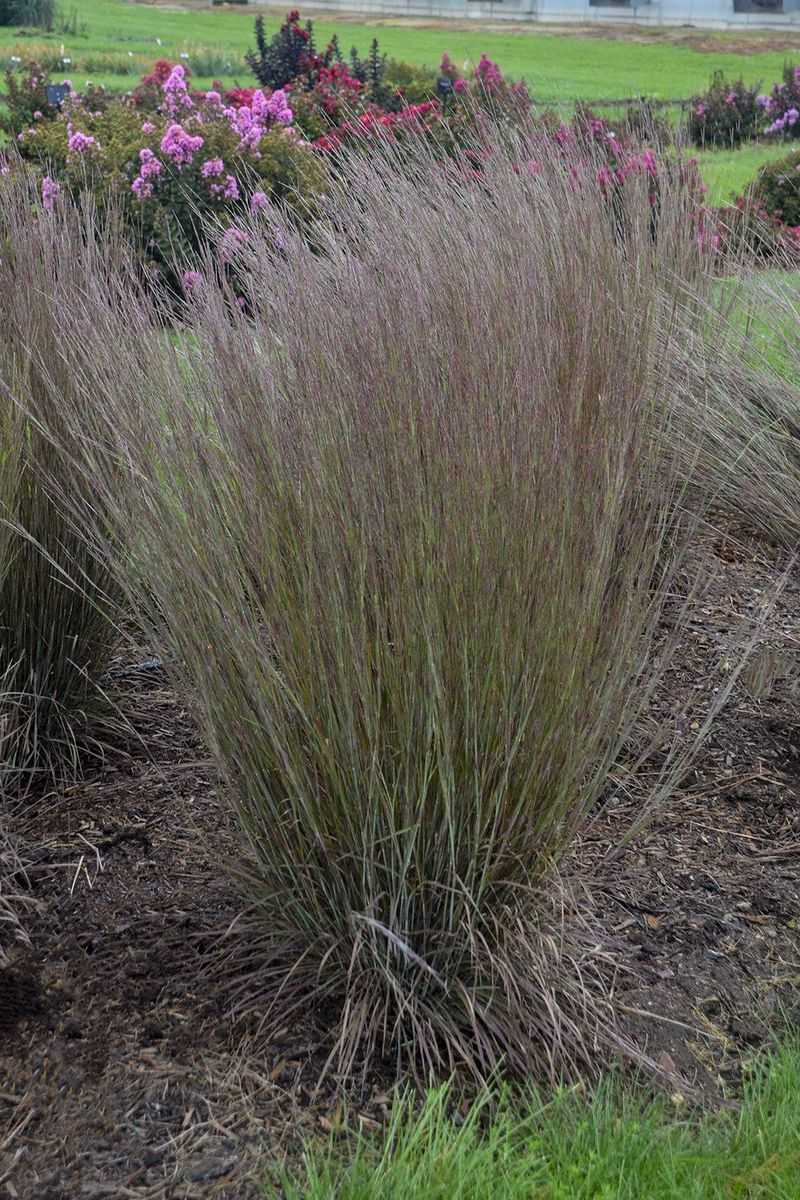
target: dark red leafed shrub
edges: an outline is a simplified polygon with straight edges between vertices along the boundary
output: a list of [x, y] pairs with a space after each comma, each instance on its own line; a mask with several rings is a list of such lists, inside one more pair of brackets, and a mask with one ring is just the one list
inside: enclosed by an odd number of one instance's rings
[[279, 30], [269, 42], [264, 29], [264, 17], [257, 17], [255, 24], [256, 49], [247, 53], [245, 57], [248, 65], [261, 86], [273, 89], [282, 88], [308, 70], [315, 58], [310, 22], [306, 28], [301, 27], [299, 11], [291, 10]]

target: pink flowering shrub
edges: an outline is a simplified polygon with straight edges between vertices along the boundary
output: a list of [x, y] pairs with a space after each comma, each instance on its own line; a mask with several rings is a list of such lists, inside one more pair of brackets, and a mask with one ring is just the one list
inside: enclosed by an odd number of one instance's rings
[[[5, 107], [0, 120], [0, 127], [13, 137], [38, 122], [54, 119], [59, 114], [59, 106], [50, 102], [47, 91], [49, 85], [59, 85], [74, 97], [71, 81], [61, 76], [52, 77], [47, 68], [36, 62], [29, 62], [22, 78], [9, 68], [5, 74]], [[112, 97], [101, 87], [91, 85], [83, 92], [83, 100], [87, 108], [93, 111], [100, 111], [106, 108]]]
[[714, 146], [733, 147], [756, 135], [763, 124], [762, 108], [759, 103], [759, 84], [749, 88], [742, 79], [730, 83], [720, 71], [713, 74], [709, 89], [703, 94], [693, 98], [690, 104], [687, 120], [687, 131], [692, 142], [699, 147]]
[[42, 193], [43, 208], [51, 208], [61, 188], [75, 195], [88, 187], [100, 205], [112, 201], [129, 226], [131, 238], [139, 242], [144, 262], [162, 270], [176, 287], [184, 270], [191, 271], [204, 244], [203, 219], [213, 217], [223, 225], [234, 224], [240, 214], [260, 212], [271, 201], [286, 202], [302, 220], [313, 207], [313, 202], [324, 186], [325, 166], [295, 127], [289, 97], [281, 90], [268, 95], [258, 88], [234, 105], [218, 93], [190, 92], [185, 69], [162, 61], [144, 81], [139, 97], [118, 98], [101, 109], [92, 109], [79, 96], [67, 97], [60, 109], [22, 129], [16, 143], [23, 157], [40, 166], [46, 178]]
[[782, 83], [775, 84], [770, 94], [758, 96], [757, 101], [768, 123], [766, 130], [766, 135], [789, 138], [800, 138], [800, 66], [787, 64], [784, 70]]
[[[32, 62], [22, 80], [9, 66], [5, 73], [6, 110], [2, 119], [2, 128], [14, 137], [22, 130], [32, 125], [36, 120], [49, 119], [56, 115], [58, 109], [48, 101], [46, 87], [52, 82], [46, 69]], [[42, 115], [36, 117], [36, 112]]]

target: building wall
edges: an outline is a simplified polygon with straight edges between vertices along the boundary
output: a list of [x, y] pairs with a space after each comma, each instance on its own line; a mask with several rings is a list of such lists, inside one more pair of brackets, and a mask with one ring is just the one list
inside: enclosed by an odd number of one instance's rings
[[[655, 25], [690, 25], [714, 28], [765, 28], [797, 32], [800, 28], [800, 0], [782, 0], [783, 12], [775, 12], [761, 6], [757, 0], [652, 0], [648, 2], [608, 3], [592, 0], [314, 0], [313, 8], [365, 14], [468, 19], [493, 22], [500, 20], [563, 23], [589, 23], [606, 21], [618, 24]], [[258, 3], [276, 0], [254, 0]]]

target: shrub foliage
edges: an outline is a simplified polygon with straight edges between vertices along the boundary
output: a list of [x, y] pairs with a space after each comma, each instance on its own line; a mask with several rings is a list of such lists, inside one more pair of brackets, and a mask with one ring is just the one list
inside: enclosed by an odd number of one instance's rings
[[[16, 133], [18, 152], [46, 173], [42, 202], [49, 207], [57, 190], [66, 190], [75, 198], [90, 191], [99, 210], [113, 209], [122, 218], [145, 266], [156, 268], [175, 283], [182, 267], [191, 268], [204, 245], [203, 221], [213, 218], [230, 227], [253, 206], [273, 200], [285, 203], [301, 220], [307, 215], [324, 183], [324, 167], [294, 126], [285, 92], [252, 92], [235, 104], [227, 104], [218, 92], [191, 93], [186, 68], [161, 61], [130, 98], [110, 98], [104, 94], [81, 97], [72, 92], [57, 110], [30, 110], [31, 95], [14, 104], [11, 114], [31, 120]], [[47, 84], [47, 74], [36, 68], [29, 77], [37, 100]]]
[[689, 135], [694, 144], [700, 147], [714, 146], [731, 148], [756, 135], [762, 122], [759, 101], [759, 84], [749, 88], [742, 79], [731, 82], [719, 71], [712, 76], [708, 91], [692, 99], [687, 122]]
[[794, 150], [782, 159], [764, 164], [759, 171], [752, 189], [752, 199], [761, 206], [770, 217], [777, 218], [781, 223], [800, 234], [800, 150]]

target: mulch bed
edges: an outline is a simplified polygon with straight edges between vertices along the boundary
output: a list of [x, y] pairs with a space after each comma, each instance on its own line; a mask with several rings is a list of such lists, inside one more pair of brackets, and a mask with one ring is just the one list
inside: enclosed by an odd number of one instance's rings
[[[190, 717], [159, 667], [135, 671], [120, 663], [126, 714], [146, 740], [80, 784], [47, 799], [20, 832], [29, 849], [31, 894], [40, 904], [29, 920], [32, 949], [19, 948], [0, 980], [0, 1200], [75, 1200], [108, 1197], [255, 1198], [267, 1164], [295, 1154], [303, 1137], [335, 1128], [341, 1113], [333, 1081], [314, 1091], [325, 1052], [319, 1018], [286, 1030], [269, 1046], [258, 1042], [253, 1027], [227, 1019], [225, 991], [203, 980], [216, 933], [235, 919], [242, 901], [219, 867], [224, 856], [237, 854], [237, 840], [224, 794]], [[567, 865], [591, 886], [596, 918], [620, 948], [616, 996], [628, 1029], [680, 1090], [682, 1080], [715, 1103], [733, 1096], [746, 1058], [789, 1021], [800, 1021], [800, 570], [792, 568], [776, 601], [774, 591], [786, 568], [785, 556], [739, 530], [709, 537], [718, 575], [700, 600], [653, 715], [666, 723], [682, 713], [687, 739], [737, 656], [743, 618], [752, 619], [773, 600], [759, 634], [759, 648], [684, 779], [644, 830], [613, 859], [608, 855], [643, 803], [623, 777]], [[387, 1079], [375, 1078], [349, 1097], [349, 1122], [378, 1128], [390, 1102]]]

